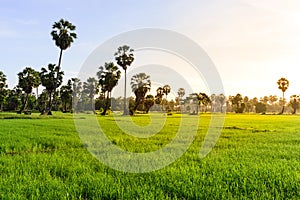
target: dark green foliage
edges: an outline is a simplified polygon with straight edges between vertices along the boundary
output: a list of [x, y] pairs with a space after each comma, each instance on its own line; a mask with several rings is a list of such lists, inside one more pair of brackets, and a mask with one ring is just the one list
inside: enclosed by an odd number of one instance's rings
[[73, 24], [66, 20], [62, 19], [59, 21], [54, 23], [52, 27], [53, 28], [53, 32], [52, 30], [51, 35], [53, 39], [55, 42], [56, 46], [58, 46], [61, 50], [65, 50], [71, 46], [71, 45], [77, 37], [77, 34], [74, 32], [76, 28]]
[[[22, 72], [18, 73], [18, 87], [22, 89], [25, 94], [25, 96], [22, 101], [23, 105], [21, 109], [21, 113], [22, 112], [26, 109], [28, 102], [29, 97], [32, 92], [33, 88], [37, 88], [40, 85], [41, 81], [38, 70], [36, 71], [30, 67], [26, 67]], [[32, 109], [32, 106], [31, 107]]]
[[97, 74], [99, 81], [99, 85], [101, 89], [101, 93], [104, 95], [107, 94], [106, 99], [106, 103], [103, 112], [100, 114], [105, 115], [109, 107], [109, 102], [111, 94], [112, 91], [115, 86], [117, 86], [119, 80], [121, 76], [121, 72], [117, 66], [115, 66], [113, 62], [109, 62], [111, 63], [105, 63], [104, 68], [103, 66], [99, 67], [100, 71]]
[[136, 97], [135, 102], [135, 106], [133, 110], [134, 113], [136, 110], [145, 111], [145, 104], [144, 106], [145, 101], [145, 97], [147, 92], [150, 91], [151, 87], [151, 85], [150, 76], [145, 74], [146, 73], [141, 73], [134, 75], [131, 79], [131, 87]]
[[266, 104], [262, 103], [263, 102], [259, 102], [255, 104], [255, 107], [256, 113], [266, 113], [267, 109], [267, 108]]
[[0, 72], [0, 111], [2, 111], [2, 108], [8, 93], [7, 89], [6, 76], [1, 70]]
[[42, 68], [40, 73], [41, 83], [46, 89], [47, 93], [48, 93], [49, 103], [46, 109], [47, 110], [44, 110], [42, 114], [46, 114], [50, 115], [52, 114], [51, 110], [52, 111], [53, 102], [56, 96], [56, 88], [58, 88], [62, 83], [64, 72], [62, 71], [60, 71], [59, 67], [54, 64], [48, 64], [48, 69], [44, 68]]
[[60, 96], [62, 104], [62, 111], [65, 112], [69, 112], [71, 110], [72, 102], [72, 92], [73, 94], [72, 88], [72, 84], [71, 80], [68, 80], [68, 81], [67, 85], [63, 85], [60, 89]]

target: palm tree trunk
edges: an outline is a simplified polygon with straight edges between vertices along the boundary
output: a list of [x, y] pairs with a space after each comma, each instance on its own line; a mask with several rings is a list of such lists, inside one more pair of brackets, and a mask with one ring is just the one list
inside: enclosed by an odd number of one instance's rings
[[284, 91], [283, 94], [283, 100], [282, 98], [283, 102], [283, 105], [281, 113], [282, 115], [284, 112], [285, 105], [284, 98]]
[[109, 92], [107, 91], [106, 103], [104, 109], [104, 110], [101, 114], [101, 115], [105, 115], [108, 108], [109, 100]]
[[25, 110], [28, 100], [28, 93], [26, 93], [26, 96], [22, 107], [20, 111], [21, 113]]
[[123, 113], [124, 111], [123, 115], [128, 115], [128, 112], [126, 104], [126, 81], [127, 77], [126, 70], [125, 68], [125, 78], [124, 93], [124, 109]]
[[38, 87], [36, 87], [36, 99], [38, 99]]
[[60, 52], [58, 64], [58, 69], [60, 69], [62, 57], [63, 49], [61, 49]]

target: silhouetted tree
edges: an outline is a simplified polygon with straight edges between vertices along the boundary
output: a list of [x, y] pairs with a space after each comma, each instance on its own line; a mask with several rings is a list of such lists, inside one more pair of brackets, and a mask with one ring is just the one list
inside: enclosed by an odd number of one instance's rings
[[104, 67], [102, 66], [99, 67], [100, 71], [97, 74], [99, 80], [99, 84], [101, 88], [101, 90], [103, 94], [107, 93], [106, 102], [103, 112], [102, 111], [101, 115], [105, 115], [107, 110], [108, 110], [109, 104], [109, 100], [111, 96], [111, 93], [113, 89], [118, 83], [119, 80], [121, 76], [121, 72], [117, 66], [115, 66], [113, 62], [109, 62], [111, 63], [105, 63]]
[[198, 93], [194, 93], [192, 94], [196, 97], [197, 101], [197, 115], [198, 113], [198, 109], [199, 111], [198, 107], [200, 107], [202, 103], [202, 105], [207, 105], [210, 101], [210, 99], [208, 95], [204, 93], [200, 93], [202, 92]]
[[55, 97], [56, 93], [56, 88], [60, 86], [62, 83], [64, 72], [59, 70], [58, 68], [59, 67], [54, 64], [49, 64], [48, 67], [48, 71], [46, 68], [42, 68], [40, 74], [41, 82], [43, 87], [44, 86], [45, 87], [48, 94], [49, 102], [48, 106], [46, 110], [43, 110], [42, 114], [45, 114], [52, 115], [52, 111], [53, 101]]
[[144, 106], [145, 104], [145, 109], [146, 113], [148, 113], [150, 109], [154, 104], [155, 103], [155, 99], [153, 95], [147, 95], [145, 99]]
[[63, 51], [70, 47], [71, 45], [77, 37], [77, 34], [74, 32], [76, 28], [73, 24], [66, 20], [62, 19], [58, 20], [60, 21], [54, 23], [52, 27], [53, 29], [53, 31], [51, 33], [52, 37], [55, 42], [56, 46], [60, 48], [60, 51], [58, 65], [57, 64], [59, 71], [61, 67], [61, 65], [62, 55]]
[[127, 73], [127, 68], [131, 65], [134, 60], [133, 49], [126, 45], [125, 45], [118, 48], [116, 53], [114, 54], [118, 65], [122, 67], [125, 73], [124, 93], [124, 115], [128, 115], [128, 110], [126, 104], [126, 91]]
[[166, 100], [167, 99], [167, 95], [170, 93], [171, 89], [169, 85], [165, 85], [164, 87], [163, 85], [163, 92], [166, 96]]
[[62, 110], [63, 112], [67, 112], [71, 110], [69, 108], [71, 107], [72, 103], [72, 92], [73, 94], [72, 88], [72, 84], [71, 80], [68, 80], [68, 81], [67, 85], [63, 85], [60, 89], [60, 96], [62, 103], [63, 108]]
[[[289, 81], [285, 78], [280, 78], [277, 82], [278, 86], [278, 90], [279, 89], [281, 90], [283, 95], [282, 98], [284, 102], [284, 94], [287, 89], [288, 89], [289, 85]], [[283, 101], [283, 105], [281, 113], [282, 115], [284, 112], [285, 104]]]
[[162, 87], [158, 87], [156, 91], [157, 95], [156, 93], [155, 99], [155, 103], [158, 104], [162, 104], [162, 99], [164, 92], [163, 88]]
[[135, 112], [138, 107], [138, 106], [142, 105], [143, 106], [144, 104], [145, 96], [148, 91], [150, 91], [151, 87], [151, 85], [150, 76], [144, 73], [140, 73], [135, 75], [131, 78], [131, 87], [136, 97], [135, 101], [136, 103], [136, 104], [133, 111]]

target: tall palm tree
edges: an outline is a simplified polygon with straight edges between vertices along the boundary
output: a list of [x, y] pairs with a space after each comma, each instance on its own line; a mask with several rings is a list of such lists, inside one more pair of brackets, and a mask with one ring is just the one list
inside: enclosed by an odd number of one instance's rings
[[23, 112], [26, 108], [29, 96], [31, 94], [34, 87], [36, 88], [39, 86], [40, 82], [39, 72], [37, 71], [36, 71], [30, 67], [26, 67], [22, 72], [18, 73], [18, 86], [24, 91], [26, 95], [24, 100], [23, 105], [20, 111], [21, 112]]
[[118, 84], [118, 80], [119, 80], [121, 76], [121, 72], [117, 66], [112, 62], [108, 63], [105, 63], [104, 67], [102, 66], [99, 67], [100, 71], [97, 74], [99, 80], [99, 84], [101, 88], [101, 92], [104, 94], [107, 93], [106, 102], [104, 109], [104, 110], [101, 114], [101, 115], [105, 115], [107, 110], [109, 106], [109, 97], [111, 100], [111, 93], [114, 87]]
[[150, 76], [144, 73], [140, 73], [135, 75], [131, 78], [131, 87], [136, 97], [136, 104], [134, 108], [134, 110], [135, 112], [139, 105], [144, 105], [145, 97], [146, 93], [151, 90], [151, 85]]
[[134, 60], [134, 58], [133, 51], [135, 51], [128, 46], [126, 45], [123, 46], [121, 46], [116, 50], [118, 51], [114, 54], [118, 65], [122, 67], [125, 73], [125, 77], [124, 92], [124, 115], [128, 115], [129, 114], [128, 111], [126, 104], [126, 81], [127, 77], [126, 73], [127, 69], [132, 63]]
[[278, 90], [279, 89], [282, 91], [283, 97], [282, 96], [283, 101], [283, 105], [281, 113], [282, 115], [284, 112], [285, 105], [284, 98], [284, 94], [287, 89], [288, 89], [289, 85], [289, 81], [285, 78], [281, 77], [283, 78], [280, 78], [277, 82], [278, 86]]
[[62, 56], [63, 51], [70, 47], [71, 45], [77, 37], [77, 34], [74, 32], [76, 28], [73, 24], [66, 20], [62, 19], [59, 21], [54, 23], [52, 27], [53, 29], [53, 31], [51, 33], [52, 37], [55, 42], [56, 46], [60, 48], [60, 51], [58, 65], [57, 64], [59, 70], [60, 69]]

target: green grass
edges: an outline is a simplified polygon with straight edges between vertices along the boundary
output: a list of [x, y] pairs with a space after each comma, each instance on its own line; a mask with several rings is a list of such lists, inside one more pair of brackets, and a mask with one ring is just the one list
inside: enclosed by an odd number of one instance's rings
[[[90, 154], [78, 135], [71, 115], [56, 113], [51, 117], [34, 114], [28, 116], [5, 113], [0, 113], [0, 199], [300, 199], [300, 116], [279, 115], [227, 114], [222, 133], [214, 149], [203, 159], [198, 158], [198, 154], [209, 124], [210, 114], [204, 114], [200, 116], [199, 130], [194, 141], [186, 153], [175, 162], [165, 168], [147, 173], [130, 173], [115, 170], [103, 164]], [[125, 125], [132, 119], [129, 117], [119, 116], [115, 118], [106, 116], [98, 117], [99, 123], [111, 141], [123, 149], [132, 152], [148, 152], [156, 150], [165, 146], [174, 139], [180, 120], [180, 115], [167, 116], [165, 125], [158, 134], [148, 138], [138, 138], [126, 134], [118, 128], [117, 122]], [[146, 126], [151, 122], [149, 116], [133, 116], [132, 120], [139, 126]], [[197, 116], [184, 115], [185, 119], [192, 120]], [[86, 116], [77, 116], [82, 119]]]

